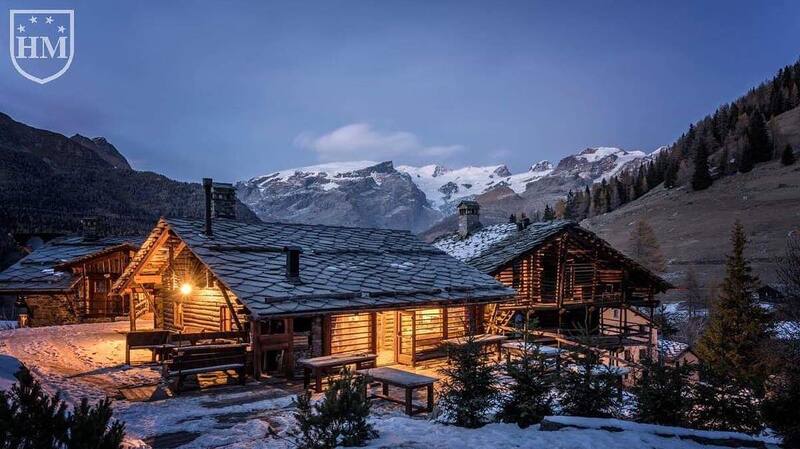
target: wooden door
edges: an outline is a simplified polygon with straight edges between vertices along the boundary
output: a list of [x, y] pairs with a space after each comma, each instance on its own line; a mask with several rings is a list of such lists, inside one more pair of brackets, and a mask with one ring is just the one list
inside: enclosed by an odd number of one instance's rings
[[410, 365], [414, 366], [415, 340], [415, 321], [416, 317], [414, 311], [398, 311], [396, 317], [396, 336], [395, 340], [396, 348], [396, 359], [398, 363]]

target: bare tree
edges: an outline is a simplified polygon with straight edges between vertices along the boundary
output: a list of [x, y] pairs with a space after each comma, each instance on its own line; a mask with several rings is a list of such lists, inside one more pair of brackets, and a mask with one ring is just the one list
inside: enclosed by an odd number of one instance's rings
[[630, 236], [629, 245], [632, 257], [647, 268], [655, 272], [663, 272], [665, 268], [665, 261], [659, 244], [652, 228], [646, 220], [642, 219], [637, 222], [633, 231]]
[[778, 259], [778, 267], [777, 271], [778, 277], [782, 286], [782, 291], [784, 298], [779, 299], [779, 311], [785, 319], [793, 321], [800, 321], [800, 232], [792, 232], [787, 240], [787, 244], [784, 256]]
[[707, 310], [709, 302], [709, 296], [700, 285], [694, 270], [690, 268], [686, 276], [685, 283], [686, 293], [685, 300], [682, 306], [687, 312], [688, 318], [695, 318], [701, 310]]

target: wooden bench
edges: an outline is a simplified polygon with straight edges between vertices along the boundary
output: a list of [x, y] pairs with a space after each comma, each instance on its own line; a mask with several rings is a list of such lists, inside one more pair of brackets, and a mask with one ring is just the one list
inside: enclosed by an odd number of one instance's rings
[[180, 392], [184, 376], [220, 371], [236, 370], [238, 375], [240, 384], [244, 385], [247, 354], [247, 344], [241, 344], [201, 345], [172, 348], [172, 357], [164, 365], [163, 373], [165, 378], [177, 377], [175, 392]]
[[[495, 347], [498, 363], [501, 359], [501, 344], [509, 338], [503, 335], [487, 334], [479, 334], [472, 337], [475, 344], [486, 347], [487, 346], [493, 346]], [[450, 346], [463, 346], [469, 341], [468, 337], [460, 337], [444, 340], [441, 342], [442, 346], [446, 348]]]
[[212, 332], [196, 332], [186, 333], [180, 332], [171, 334], [168, 344], [174, 347], [193, 346], [200, 344], [202, 342], [206, 342], [203, 344], [214, 344], [234, 342], [237, 343], [245, 343], [248, 339], [248, 333], [237, 331], [214, 331]]
[[315, 378], [315, 392], [322, 392], [322, 376], [324, 372], [333, 368], [340, 368], [347, 365], [356, 364], [356, 370], [374, 366], [378, 355], [371, 353], [363, 354], [339, 354], [298, 360], [297, 364], [303, 368], [304, 372], [304, 388], [309, 388], [311, 373]]
[[164, 353], [164, 349], [172, 332], [165, 330], [142, 330], [134, 331], [124, 332], [126, 341], [125, 356], [125, 363], [130, 366], [130, 351], [144, 349], [152, 351], [152, 362], [156, 362], [157, 356], [163, 359]]
[[[432, 377], [422, 375], [388, 367], [381, 367], [377, 368], [358, 370], [357, 373], [367, 376], [367, 380], [375, 380], [381, 383], [382, 389], [382, 394], [373, 394], [369, 397], [374, 397], [383, 399], [404, 405], [406, 414], [410, 416], [416, 413], [429, 412], [433, 410], [434, 391], [433, 387], [434, 383], [437, 379]], [[415, 405], [412, 400], [413, 390], [424, 387], [427, 391], [427, 402], [425, 407]], [[389, 386], [395, 386], [404, 389], [404, 400], [395, 399], [389, 396]]]

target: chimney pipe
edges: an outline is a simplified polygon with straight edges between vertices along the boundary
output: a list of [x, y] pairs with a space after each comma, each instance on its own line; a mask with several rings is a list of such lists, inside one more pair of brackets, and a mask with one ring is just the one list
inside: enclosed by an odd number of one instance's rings
[[212, 186], [213, 182], [211, 178], [203, 178], [202, 182], [204, 190], [205, 198], [205, 234], [209, 237], [213, 235], [212, 230]]
[[299, 281], [300, 275], [300, 255], [302, 251], [300, 247], [292, 246], [288, 246], [283, 249], [286, 254], [286, 276], [288, 280], [293, 281]]
[[91, 216], [93, 217], [86, 217], [81, 219], [82, 229], [82, 233], [84, 240], [89, 241], [95, 241], [99, 239], [99, 234], [100, 222], [99, 217]]

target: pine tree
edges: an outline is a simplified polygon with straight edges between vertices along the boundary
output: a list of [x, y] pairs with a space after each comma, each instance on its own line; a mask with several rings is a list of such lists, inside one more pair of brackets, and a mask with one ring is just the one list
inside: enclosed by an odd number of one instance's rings
[[766, 162], [772, 159], [773, 155], [773, 150], [766, 127], [763, 114], [758, 110], [752, 115], [748, 129], [748, 136], [753, 152], [753, 162], [756, 163]]
[[649, 358], [640, 361], [642, 369], [635, 385], [632, 390], [637, 399], [636, 401], [635, 416], [637, 421], [641, 422], [673, 426], [686, 426], [688, 419], [688, 415], [692, 407], [690, 378], [693, 368], [687, 364], [667, 365], [661, 360], [657, 361]]
[[738, 169], [739, 172], [744, 173], [750, 172], [754, 168], [755, 158], [753, 146], [750, 141], [751, 141], [750, 136], [745, 136], [744, 143], [739, 160]]
[[494, 366], [488, 363], [482, 354], [482, 347], [475, 342], [474, 336], [469, 335], [463, 345], [452, 345], [448, 349], [448, 356], [447, 365], [439, 370], [445, 379], [442, 383], [438, 404], [447, 420], [458, 426], [470, 428], [482, 427], [488, 420], [488, 413], [496, 405], [499, 395], [499, 389]]
[[715, 371], [731, 375], [741, 383], [752, 387], [757, 393], [761, 393], [766, 374], [766, 364], [763, 349], [769, 337], [770, 322], [768, 313], [758, 304], [753, 294], [758, 281], [743, 253], [746, 243], [746, 239], [742, 225], [737, 221], [733, 229], [731, 239], [732, 249], [726, 263], [726, 275], [718, 297], [713, 301], [708, 324], [696, 347], [696, 354]]
[[362, 376], [355, 377], [346, 367], [338, 379], [332, 381], [321, 402], [312, 404], [310, 391], [297, 396], [297, 411], [295, 415], [298, 425], [299, 434], [296, 442], [298, 449], [332, 449], [338, 446], [361, 446], [369, 440], [376, 437], [377, 433], [367, 421], [370, 411], [370, 400], [366, 397], [367, 380]]
[[555, 381], [552, 369], [547, 359], [533, 339], [535, 323], [529, 323], [526, 328], [521, 330], [523, 338], [522, 355], [516, 360], [509, 359], [506, 364], [506, 372], [513, 381], [503, 399], [498, 417], [505, 422], [513, 422], [524, 428], [540, 422], [544, 417], [553, 413], [553, 389]]
[[664, 175], [664, 188], [671, 189], [675, 187], [677, 178], [677, 164], [670, 160], [667, 164]]
[[59, 395], [51, 396], [45, 392], [27, 369], [23, 367], [15, 376], [17, 381], [8, 392], [0, 391], [0, 448], [7, 449], [120, 449], [124, 434], [124, 425], [117, 421], [112, 421], [111, 401], [107, 399], [92, 407], [85, 398], [72, 412], [68, 413], [66, 403], [60, 399]]
[[794, 339], [789, 342], [787, 347], [783, 352], [779, 371], [771, 377], [768, 387], [769, 393], [762, 405], [762, 412], [767, 425], [783, 437], [783, 446], [787, 448], [800, 448], [800, 395], [800, 340]]
[[709, 171], [708, 156], [706, 145], [702, 142], [700, 142], [695, 150], [694, 165], [694, 170], [691, 183], [693, 190], [698, 191], [706, 189], [712, 185], [713, 181]]
[[546, 204], [542, 218], [543, 221], [552, 221], [556, 218], [554, 210], [550, 208], [549, 204]]
[[796, 159], [791, 145], [787, 144], [784, 149], [781, 155], [781, 161], [782, 165], [786, 166], [794, 164], [796, 161]]
[[599, 357], [591, 348], [596, 344], [587, 334], [583, 338], [583, 344], [578, 351], [578, 364], [561, 370], [558, 388], [561, 396], [560, 400], [561, 412], [566, 415], [605, 418], [619, 416], [620, 406], [620, 382], [612, 367], [601, 366]]
[[763, 426], [759, 409], [760, 404], [756, 394], [752, 387], [726, 372], [722, 372], [702, 362], [697, 368], [699, 373], [699, 380], [692, 384], [692, 396], [694, 405], [689, 415], [690, 427], [712, 430], [737, 431], [748, 433], [757, 433], [762, 430]]
[[655, 236], [655, 232], [646, 220], [642, 219], [637, 222], [629, 240], [630, 254], [634, 259], [650, 270], [656, 272], [662, 272], [665, 268], [665, 261], [658, 242]]

